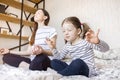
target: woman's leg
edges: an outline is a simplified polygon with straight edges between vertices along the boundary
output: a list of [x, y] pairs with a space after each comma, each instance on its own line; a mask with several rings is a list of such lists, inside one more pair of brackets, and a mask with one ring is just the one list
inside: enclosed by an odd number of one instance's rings
[[29, 67], [29, 69], [34, 70], [47, 70], [48, 67], [50, 67], [50, 60], [47, 55], [43, 54], [39, 54], [41, 55], [37, 55], [31, 62], [31, 63]]
[[18, 67], [21, 62], [24, 61], [28, 63], [30, 63], [31, 62], [29, 58], [22, 57], [18, 55], [10, 54], [5, 54], [3, 57], [3, 62], [15, 67]]
[[68, 66], [63, 70], [58, 72], [59, 73], [62, 75], [66, 76], [75, 75], [83, 75], [88, 77], [89, 75], [89, 69], [87, 65], [84, 61], [80, 59], [75, 59], [77, 60], [72, 61], [70, 65]]
[[52, 69], [56, 70], [57, 71], [61, 71], [67, 67], [68, 65], [66, 63], [56, 59], [55, 59], [51, 61], [51, 65]]

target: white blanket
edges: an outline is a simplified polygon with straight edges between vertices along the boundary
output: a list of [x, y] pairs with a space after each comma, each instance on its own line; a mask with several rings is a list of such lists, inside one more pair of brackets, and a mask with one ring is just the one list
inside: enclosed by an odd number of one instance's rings
[[48, 69], [47, 71], [32, 71], [27, 69], [19, 68], [12, 67], [8, 65], [5, 65], [1, 64], [0, 67], [0, 80], [120, 80], [120, 55], [119, 57], [120, 53], [120, 49], [113, 49], [105, 53], [96, 52], [95, 56], [95, 58], [96, 56], [95, 61], [99, 70], [98, 73], [99, 71], [99, 75], [98, 75], [94, 77], [88, 78], [84, 76], [79, 75], [73, 76], [62, 76], [55, 71], [49, 68]]
[[19, 68], [12, 67], [8, 65], [0, 65], [0, 80], [57, 80], [62, 76], [56, 73], [56, 72], [51, 69], [47, 71], [32, 71], [27, 69]]
[[106, 60], [96, 59], [96, 63], [98, 64], [99, 62], [99, 75], [89, 78], [82, 76], [79, 75], [77, 76], [78, 75], [74, 76], [64, 77], [59, 80], [120, 80], [120, 60]]

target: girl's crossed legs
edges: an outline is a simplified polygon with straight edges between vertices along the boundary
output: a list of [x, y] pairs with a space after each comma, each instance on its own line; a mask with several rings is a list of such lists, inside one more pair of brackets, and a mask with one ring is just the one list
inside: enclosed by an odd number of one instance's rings
[[77, 75], [83, 75], [88, 77], [89, 75], [89, 69], [87, 65], [83, 60], [79, 59], [73, 60], [70, 65], [66, 64], [66, 63], [56, 59], [55, 59], [51, 61], [51, 67], [59, 73], [64, 76]]

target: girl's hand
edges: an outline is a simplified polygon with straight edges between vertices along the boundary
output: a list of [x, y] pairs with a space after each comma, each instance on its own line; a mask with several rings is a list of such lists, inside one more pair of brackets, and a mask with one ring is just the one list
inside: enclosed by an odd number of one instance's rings
[[43, 48], [41, 46], [35, 45], [34, 45], [32, 49], [32, 53], [35, 55], [37, 55], [43, 53]]
[[1, 48], [0, 50], [0, 54], [7, 54], [11, 51], [9, 49]]
[[89, 31], [84, 35], [86, 35], [85, 39], [91, 43], [98, 44], [100, 42], [98, 36], [98, 35], [100, 31], [100, 30], [99, 28], [96, 34], [95, 33], [93, 30], [89, 29]]
[[55, 43], [50, 39], [48, 38], [46, 38], [46, 42], [51, 49], [55, 49], [56, 47]]

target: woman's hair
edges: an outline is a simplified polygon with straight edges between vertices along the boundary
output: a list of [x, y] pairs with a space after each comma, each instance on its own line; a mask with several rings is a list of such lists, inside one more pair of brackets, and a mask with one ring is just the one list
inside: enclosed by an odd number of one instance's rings
[[33, 28], [32, 36], [30, 38], [29, 44], [32, 45], [34, 44], [36, 32], [38, 28], [38, 23], [36, 21]]
[[[80, 20], [76, 17], [72, 16], [74, 17], [68, 17], [63, 20], [62, 25], [62, 27], [65, 22], [69, 22], [73, 24], [76, 29], [80, 28], [81, 29], [81, 33], [80, 36], [83, 40], [85, 37], [86, 32], [91, 28], [85, 23], [81, 24]], [[66, 41], [65, 40], [65, 42], [66, 42]]]
[[[34, 44], [36, 32], [38, 28], [38, 23], [34, 21], [34, 16], [33, 18], [32, 16], [31, 21], [35, 22], [33, 29], [32, 35], [30, 39], [29, 44], [32, 45]], [[49, 13], [44, 9], [39, 9], [37, 10], [42, 10], [45, 16], [47, 16], [47, 18], [44, 22], [45, 25], [48, 25], [50, 18]]]

